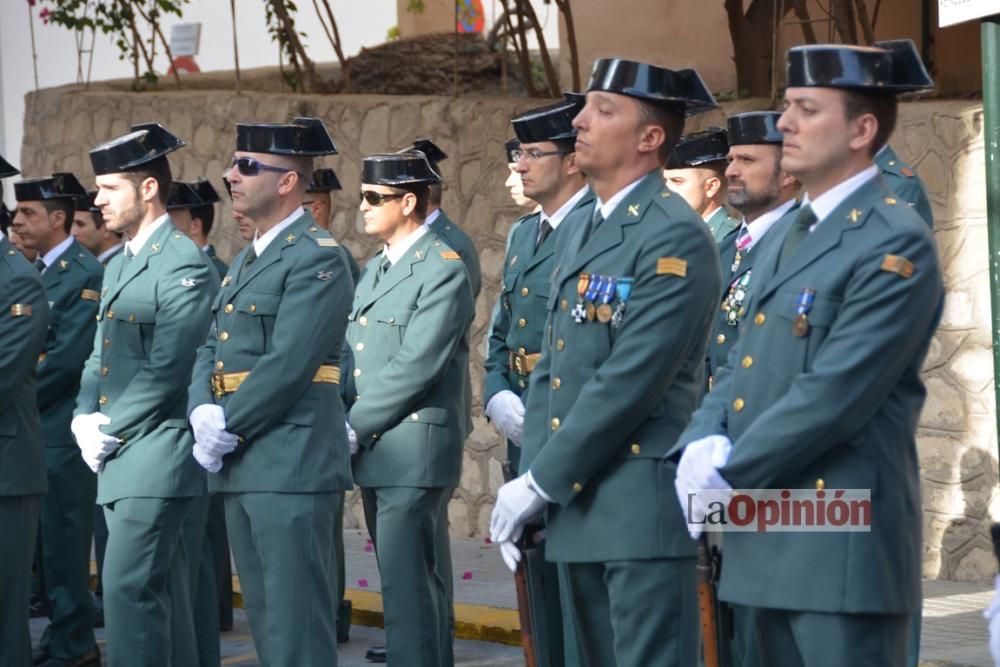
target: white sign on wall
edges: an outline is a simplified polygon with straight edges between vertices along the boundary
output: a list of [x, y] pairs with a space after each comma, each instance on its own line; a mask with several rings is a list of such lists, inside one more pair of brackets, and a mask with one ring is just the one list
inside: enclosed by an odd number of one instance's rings
[[201, 23], [178, 23], [171, 26], [170, 45], [172, 54], [175, 58], [184, 56], [188, 56], [192, 57], [198, 54], [200, 38], [200, 33]]
[[994, 15], [1000, 15], [1000, 0], [938, 0], [938, 8], [939, 28]]

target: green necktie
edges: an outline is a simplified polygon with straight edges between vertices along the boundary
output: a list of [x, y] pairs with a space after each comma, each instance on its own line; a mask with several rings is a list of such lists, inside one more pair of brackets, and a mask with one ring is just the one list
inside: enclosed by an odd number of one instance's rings
[[252, 244], [244, 257], [244, 260], [240, 269], [237, 280], [240, 280], [245, 272], [257, 258], [257, 254], [253, 245]]
[[776, 268], [780, 268], [794, 253], [803, 240], [810, 234], [810, 229], [813, 224], [817, 222], [817, 218], [809, 205], [807, 204], [800, 208], [793, 223], [789, 229], [784, 240], [779, 257], [779, 260]]
[[35, 266], [39, 272], [43, 272], [46, 267], [45, 261], [41, 258], [37, 258], [34, 263]]
[[391, 268], [392, 264], [391, 260], [386, 255], [381, 261], [378, 269], [376, 273], [374, 282], [373, 287], [377, 286], [380, 280], [387, 272]]
[[600, 209], [596, 207], [592, 218], [584, 232], [584, 236], [580, 245], [581, 247], [586, 244], [593, 232], [605, 219]]

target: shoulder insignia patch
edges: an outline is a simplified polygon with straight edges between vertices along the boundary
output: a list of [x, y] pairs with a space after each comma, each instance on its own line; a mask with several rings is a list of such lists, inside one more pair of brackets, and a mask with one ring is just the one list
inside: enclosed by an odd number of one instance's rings
[[671, 196], [671, 192], [669, 189], [665, 188], [666, 189], [662, 190], [660, 194], [661, 198], [666, 198]]
[[890, 254], [886, 254], [880, 268], [884, 271], [898, 274], [902, 277], [908, 279], [913, 275], [914, 269], [912, 262], [902, 256]]
[[885, 197], [884, 202], [888, 205], [892, 206], [897, 204], [897, 200], [895, 198], [891, 197]]
[[60, 269], [65, 270], [69, 267], [69, 265], [68, 261], [64, 260], [60, 260], [59, 263]]
[[11, 317], [29, 317], [32, 313], [32, 306], [29, 304], [11, 304], [10, 311]]
[[291, 243], [296, 239], [296, 235], [289, 233], [285, 238], [286, 243]]
[[232, 275], [226, 275], [223, 279], [221, 283], [222, 288], [223, 287], [227, 287], [232, 281], [233, 280]]
[[190, 288], [194, 287], [202, 281], [194, 278], [184, 278], [180, 280], [181, 287]]
[[321, 247], [338, 247], [338, 244], [336, 240], [332, 238], [317, 238], [316, 240], [317, 244]]
[[333, 271], [319, 271], [317, 274], [317, 279], [321, 281], [327, 281], [332, 279], [333, 275]]
[[461, 258], [458, 252], [452, 250], [450, 251], [444, 251], [440, 253], [441, 257], [446, 260], [460, 260]]
[[686, 277], [687, 267], [687, 261], [676, 257], [662, 257], [657, 260], [656, 271], [656, 275], [672, 275], [680, 277]]
[[630, 204], [627, 208], [627, 214], [634, 217], [638, 217], [640, 209], [639, 204]]
[[908, 178], [912, 178], [915, 175], [913, 171], [908, 167], [904, 167], [900, 170], [902, 174]]
[[80, 298], [84, 300], [88, 300], [96, 302], [99, 301], [100, 297], [99, 293], [97, 291], [88, 289], [83, 289], [81, 292]]

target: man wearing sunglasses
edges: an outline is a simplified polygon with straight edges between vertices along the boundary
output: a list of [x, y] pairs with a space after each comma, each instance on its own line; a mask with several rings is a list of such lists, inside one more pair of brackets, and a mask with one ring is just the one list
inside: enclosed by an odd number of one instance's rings
[[98, 146], [89, 152], [98, 189], [95, 200], [109, 229], [124, 234], [127, 246], [108, 263], [101, 293], [93, 350], [85, 365], [72, 429], [85, 462], [98, 474], [98, 503], [103, 504], [109, 533], [103, 575], [107, 665], [197, 664], [189, 589], [189, 558], [198, 559], [184, 548], [181, 531], [194, 499], [205, 493], [205, 476], [189, 454], [193, 443], [186, 421], [187, 388], [196, 351], [208, 332], [211, 300], [218, 288], [215, 271], [198, 247], [174, 227], [165, 209], [172, 178], [166, 155], [185, 144], [158, 124], [134, 125], [131, 133]]
[[213, 323], [206, 344], [199, 350], [190, 388], [189, 418], [195, 437], [194, 457], [209, 471], [209, 490], [223, 494], [230, 544], [239, 574], [253, 641], [263, 664], [323, 667], [337, 664], [334, 598], [330, 574], [336, 567], [333, 554], [333, 513], [341, 494], [351, 486], [348, 446], [344, 429], [344, 409], [339, 389], [342, 352], [353, 283], [337, 242], [301, 207], [315, 156], [336, 154], [334, 143], [321, 119], [297, 117], [287, 124], [237, 124], [234, 161], [228, 175], [235, 211], [252, 219], [257, 230], [252, 243], [234, 258], [212, 309]]
[[[522, 464], [529, 466], [531, 461], [521, 461], [521, 446], [528, 381], [542, 349], [546, 307], [558, 238], [571, 211], [593, 205], [593, 195], [575, 161], [574, 148], [576, 133], [571, 121], [583, 106], [570, 101], [529, 110], [511, 120], [520, 144], [513, 152], [514, 169], [523, 185], [525, 196], [539, 203], [541, 210], [525, 216], [515, 222], [508, 237], [501, 293], [493, 312], [485, 368], [484, 402], [486, 415], [507, 441], [507, 457], [515, 474]], [[526, 548], [528, 580], [532, 600], [540, 602], [532, 608], [533, 630], [537, 654], [543, 658], [542, 665], [577, 665], [580, 661], [572, 625], [567, 623], [565, 632], [560, 606], [559, 574], [555, 565], [544, 560], [544, 541]]]
[[422, 152], [368, 156], [363, 162], [361, 210], [366, 232], [384, 241], [383, 251], [370, 260], [360, 277], [347, 335], [354, 355], [353, 383], [356, 397], [348, 417], [347, 433], [357, 451], [353, 476], [361, 488], [367, 527], [375, 544], [382, 581], [386, 634], [385, 654], [372, 653], [369, 659], [400, 665], [446, 667], [453, 664], [450, 600], [444, 577], [451, 572], [450, 543], [440, 535], [447, 536], [448, 500], [459, 480], [467, 415], [463, 389], [468, 378], [468, 353], [463, 344], [474, 310], [471, 288], [461, 258], [425, 221], [429, 186], [441, 181]]

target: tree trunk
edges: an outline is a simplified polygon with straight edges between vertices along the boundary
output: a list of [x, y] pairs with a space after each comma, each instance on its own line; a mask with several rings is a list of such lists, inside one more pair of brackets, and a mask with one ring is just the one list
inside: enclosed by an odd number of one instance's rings
[[562, 13], [564, 18], [566, 29], [566, 39], [569, 49], [569, 64], [572, 74], [572, 90], [575, 92], [582, 92], [581, 87], [581, 79], [579, 69], [579, 63], [578, 48], [575, 31], [575, 26], [573, 18], [570, 0], [555, 0], [557, 7]]
[[738, 94], [754, 97], [769, 97], [771, 93], [771, 60], [773, 45], [772, 39], [774, 32], [773, 0], [754, 0], [744, 15], [742, 0], [725, 0], [725, 4], [730, 32], [734, 48], [734, 60], [736, 68]]

